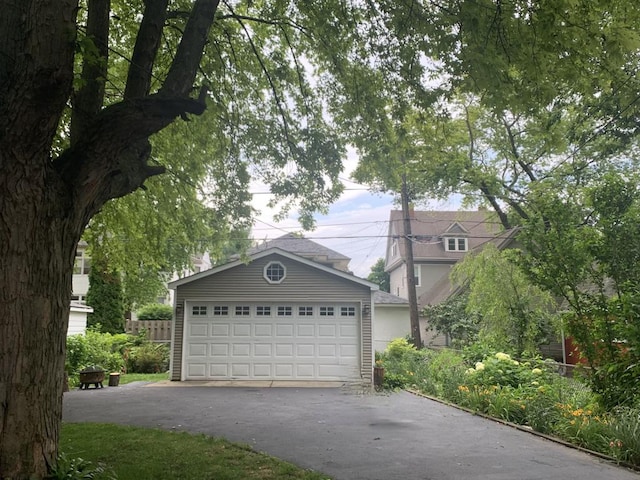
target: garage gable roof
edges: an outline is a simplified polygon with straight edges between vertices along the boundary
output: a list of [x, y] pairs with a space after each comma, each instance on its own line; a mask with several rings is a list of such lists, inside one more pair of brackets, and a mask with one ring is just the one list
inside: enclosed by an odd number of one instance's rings
[[[248, 255], [249, 262], [274, 254], [281, 256], [319, 270], [370, 288], [373, 292], [379, 289], [378, 285], [369, 281], [353, 275], [321, 264], [278, 248], [270, 248]], [[236, 260], [231, 262], [173, 281], [168, 284], [169, 288], [174, 289], [182, 285], [197, 281], [207, 277], [239, 266], [246, 265], [247, 262], [240, 260]]]

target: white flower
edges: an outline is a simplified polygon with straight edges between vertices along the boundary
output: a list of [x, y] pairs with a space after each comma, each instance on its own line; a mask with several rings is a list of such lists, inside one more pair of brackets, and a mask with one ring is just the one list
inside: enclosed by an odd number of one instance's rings
[[470, 368], [466, 370], [466, 374], [472, 374], [476, 372], [476, 370], [474, 368]]
[[484, 370], [485, 366], [483, 362], [477, 362], [475, 365], [475, 370], [478, 371]]
[[543, 373], [541, 369], [537, 368], [535, 368], [531, 370], [534, 375], [538, 375]]
[[495, 357], [499, 360], [511, 360], [511, 359], [510, 355], [502, 352], [499, 352], [495, 354]]

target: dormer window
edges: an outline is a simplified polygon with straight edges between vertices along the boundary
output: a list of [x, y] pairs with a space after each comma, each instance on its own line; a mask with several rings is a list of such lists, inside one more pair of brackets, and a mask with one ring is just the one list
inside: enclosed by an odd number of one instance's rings
[[394, 239], [391, 246], [391, 256], [392, 258], [398, 255], [398, 244], [396, 239]]
[[273, 284], [277, 284], [281, 283], [284, 279], [286, 274], [286, 270], [283, 264], [279, 262], [271, 262], [265, 266], [264, 271], [264, 277], [269, 283]]
[[463, 237], [447, 237], [444, 239], [445, 247], [445, 251], [453, 251], [464, 252], [468, 251], [468, 243], [467, 238]]

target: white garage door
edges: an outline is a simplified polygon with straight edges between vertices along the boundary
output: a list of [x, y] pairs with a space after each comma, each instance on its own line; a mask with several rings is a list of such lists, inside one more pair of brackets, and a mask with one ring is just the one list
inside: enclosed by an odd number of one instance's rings
[[355, 304], [227, 304], [207, 302], [187, 302], [186, 311], [184, 362], [187, 380], [243, 379], [286, 380], [351, 380], [359, 378], [360, 348], [359, 310]]

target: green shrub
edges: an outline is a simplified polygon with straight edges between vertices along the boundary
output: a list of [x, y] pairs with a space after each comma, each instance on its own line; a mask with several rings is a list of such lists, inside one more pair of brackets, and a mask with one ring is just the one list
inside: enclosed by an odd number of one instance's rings
[[51, 472], [47, 479], [52, 480], [82, 480], [86, 479], [103, 480], [117, 480], [117, 477], [113, 471], [101, 463], [95, 465], [88, 461], [81, 458], [69, 458], [62, 452], [58, 457], [56, 464], [52, 467]]
[[130, 349], [128, 353], [127, 364], [127, 371], [131, 373], [156, 373], [167, 372], [169, 365], [169, 349], [168, 345], [164, 344], [145, 343], [145, 344]]
[[619, 460], [636, 465], [640, 465], [640, 410], [635, 408], [617, 407], [614, 411], [608, 423], [608, 432], [607, 439], [610, 441], [608, 445], [610, 454]]
[[389, 358], [400, 359], [408, 354], [418, 351], [412, 344], [410, 344], [406, 338], [397, 338], [388, 343], [385, 353]]
[[171, 306], [157, 303], [152, 304], [148, 304], [144, 306], [137, 310], [136, 315], [139, 320], [172, 320], [173, 314], [173, 310]]
[[101, 333], [95, 329], [88, 329], [85, 334], [74, 335], [67, 338], [67, 354], [65, 362], [65, 367], [66, 371], [71, 377], [89, 366], [98, 366], [107, 371], [116, 372], [120, 371], [124, 365], [124, 360], [123, 355], [125, 351], [135, 345], [140, 343], [140, 338], [125, 334], [119, 334]]

